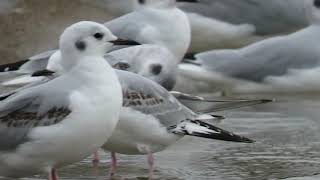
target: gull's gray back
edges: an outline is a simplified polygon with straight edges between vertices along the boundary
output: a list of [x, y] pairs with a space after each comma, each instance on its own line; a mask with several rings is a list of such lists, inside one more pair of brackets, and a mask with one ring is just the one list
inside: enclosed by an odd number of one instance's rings
[[267, 35], [272, 34], [287, 33], [299, 29], [308, 25], [308, 22], [305, 16], [304, 7], [304, 0], [266, 0], [268, 1], [260, 0], [201, 0], [200, 3], [194, 4], [185, 3], [180, 6], [182, 9], [188, 12], [194, 12], [210, 17], [216, 18], [220, 20], [230, 22], [236, 24], [242, 24], [246, 23], [255, 25], [259, 35]]
[[[136, 12], [133, 12], [115, 19], [107, 22], [104, 25], [115, 35], [120, 38], [134, 40], [140, 43], [146, 43], [141, 41], [143, 41], [143, 35], [141, 34], [144, 29], [148, 27], [148, 25], [145, 20], [149, 18], [150, 17], [147, 17], [139, 11], [134, 11]], [[140, 20], [143, 19], [144, 21]]]
[[150, 80], [143, 77], [130, 72], [120, 71], [116, 71], [123, 89], [124, 96], [123, 99], [123, 106], [132, 108], [145, 114], [153, 115], [166, 127], [174, 126], [181, 122], [188, 119], [191, 120], [195, 118], [196, 114], [181, 104], [167, 91], [159, 85]]
[[202, 64], [203, 68], [219, 72], [232, 77], [254, 81], [259, 82], [263, 81], [267, 76], [280, 76], [286, 74], [291, 69], [303, 69], [316, 67], [320, 65], [320, 45], [318, 41], [320, 38], [320, 27], [311, 27], [289, 36], [278, 37], [262, 41], [239, 50], [220, 50], [201, 53], [196, 56]]

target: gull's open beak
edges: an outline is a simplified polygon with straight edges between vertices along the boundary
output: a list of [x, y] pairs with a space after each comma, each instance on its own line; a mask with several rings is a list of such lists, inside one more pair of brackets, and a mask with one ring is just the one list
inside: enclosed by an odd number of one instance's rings
[[111, 41], [109, 42], [112, 43], [115, 45], [117, 45], [122, 46], [120, 45], [125, 46], [130, 46], [141, 45], [141, 44], [135, 41], [131, 40], [127, 40], [118, 38], [117, 40]]
[[177, 2], [181, 2], [194, 3], [198, 3], [200, 1], [198, 0], [176, 0]]

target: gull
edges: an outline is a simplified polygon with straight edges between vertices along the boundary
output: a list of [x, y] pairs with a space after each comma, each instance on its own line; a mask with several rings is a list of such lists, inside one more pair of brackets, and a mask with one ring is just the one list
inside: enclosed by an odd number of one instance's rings
[[49, 172], [49, 179], [54, 180], [58, 179], [57, 173], [56, 169], [61, 167], [67, 165], [80, 161], [98, 149], [110, 136], [118, 121], [122, 98], [121, 86], [115, 73], [108, 63], [103, 60], [103, 53], [113, 46], [113, 41], [117, 39], [108, 29], [101, 24], [85, 21], [83, 21], [72, 25], [64, 31], [60, 38], [59, 44], [62, 59], [61, 64], [65, 71], [62, 75], [50, 81], [37, 86], [26, 88], [2, 100], [0, 106], [0, 176], [19, 178], [32, 175], [43, 172]]
[[[233, 92], [249, 93], [252, 92], [282, 92], [286, 93], [307, 92], [309, 91], [314, 92], [318, 91], [320, 88], [315, 82], [316, 78], [319, 73], [320, 62], [319, 45], [318, 41], [320, 30], [320, 0], [306, 0], [304, 6], [307, 13], [307, 17], [311, 25], [297, 32], [287, 35], [271, 38], [248, 46], [240, 49], [232, 50], [216, 50], [200, 53], [195, 56], [196, 60], [191, 64], [184, 64], [179, 66], [181, 78], [192, 79], [205, 85], [199, 88], [202, 91], [213, 91], [206, 88], [218, 87], [218, 90], [225, 90]], [[180, 81], [180, 89], [184, 82]]]
[[144, 154], [148, 154], [149, 174], [150, 180], [153, 176], [154, 162], [153, 153], [162, 151], [186, 135], [228, 141], [248, 143], [252, 143], [253, 141], [245, 137], [228, 132], [208, 123], [204, 122], [205, 120], [216, 121], [216, 117], [206, 114], [202, 114], [196, 113], [180, 103], [175, 97], [162, 87], [156, 83], [139, 75], [124, 71], [117, 71], [123, 91], [123, 106], [120, 115], [119, 122], [113, 134], [101, 148], [112, 152], [112, 160], [111, 175], [115, 173], [116, 163], [115, 153], [133, 155]]
[[218, 0], [202, 0], [195, 4], [183, 3], [179, 3], [177, 6], [186, 12], [191, 13], [195, 13], [203, 17], [214, 19], [234, 24], [250, 24], [256, 29], [255, 34], [265, 36], [270, 36], [282, 34], [287, 34], [296, 31], [309, 25], [309, 21], [305, 16], [306, 10], [305, 12], [304, 3], [309, 0], [271, 0], [267, 1], [253, 0], [226, 0], [222, 1]]
[[[163, 46], [169, 49], [177, 58], [176, 62], [180, 62], [183, 58], [189, 47], [191, 39], [191, 30], [188, 18], [185, 13], [176, 7], [176, 0], [142, 0], [138, 1], [139, 5], [137, 10], [125, 15], [105, 23], [105, 26], [109, 28], [116, 36], [121, 38], [134, 40], [142, 44], [154, 44]], [[197, 2], [197, 0], [177, 0], [177, 2]]]
[[[153, 44], [162, 45], [172, 51], [176, 56], [179, 62], [187, 51], [192, 52], [199, 52], [205, 50], [209, 50], [217, 48], [232, 47], [240, 47], [262, 39], [259, 37], [255, 37], [255, 28], [251, 25], [246, 24], [240, 25], [235, 25], [210, 18], [202, 17], [193, 13], [186, 13], [177, 8], [174, 0], [160, 0], [130, 1], [131, 4], [124, 3], [124, 0], [116, 1], [118, 3], [106, 4], [111, 6], [122, 7], [117, 9], [124, 12], [127, 12], [130, 5], [133, 12], [115, 19], [104, 24], [119, 37], [133, 39], [144, 44]], [[191, 2], [196, 2], [192, 0], [185, 2], [191, 6], [198, 3], [189, 3]], [[179, 2], [184, 2], [180, 0]], [[189, 49], [190, 42], [191, 44]]]

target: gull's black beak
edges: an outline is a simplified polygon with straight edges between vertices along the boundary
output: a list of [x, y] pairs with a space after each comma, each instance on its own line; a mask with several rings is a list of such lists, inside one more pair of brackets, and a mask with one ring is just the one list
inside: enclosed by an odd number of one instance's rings
[[111, 41], [109, 41], [115, 45], [117, 45], [122, 46], [120, 45], [125, 46], [130, 46], [141, 45], [141, 44], [135, 41], [131, 40], [127, 40], [118, 38], [117, 40]]
[[46, 76], [50, 76], [54, 74], [55, 72], [45, 69], [46, 70], [40, 70], [35, 72], [30, 76], [33, 77]]
[[200, 1], [198, 0], [176, 0], [177, 2], [181, 2], [194, 3], [198, 3]]

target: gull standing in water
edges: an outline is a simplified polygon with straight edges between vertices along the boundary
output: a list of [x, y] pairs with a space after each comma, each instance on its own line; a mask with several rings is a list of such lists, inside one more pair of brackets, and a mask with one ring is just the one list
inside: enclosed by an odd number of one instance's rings
[[117, 39], [107, 28], [100, 24], [92, 22], [84, 21], [68, 27], [60, 37], [61, 64], [65, 71], [62, 75], [46, 83], [21, 90], [3, 100], [0, 105], [0, 176], [11, 177], [15, 178], [28, 176], [39, 173], [44, 171], [49, 173], [49, 179], [54, 180], [58, 179], [56, 168], [71, 164], [80, 161], [98, 149], [110, 136], [117, 124], [122, 100], [121, 86], [114, 71], [110, 66], [103, 58], [104, 53], [113, 46], [112, 42]]
[[[320, 54], [319, 48], [320, 44], [318, 40], [320, 37], [320, 0], [305, 0], [303, 6], [306, 12], [306, 17], [309, 21], [311, 25], [297, 32], [287, 35], [270, 38], [240, 49], [234, 50], [216, 50], [200, 53], [196, 55], [193, 64], [183, 64], [179, 66], [182, 80], [184, 77], [189, 81], [194, 79], [196, 83], [193, 87], [201, 88], [200, 83], [204, 84], [204, 91], [211, 91], [213, 87], [219, 87], [219, 90], [224, 90], [243, 93], [254, 92], [282, 92], [286, 93], [290, 92], [294, 93], [301, 92], [315, 92], [319, 91], [320, 87], [316, 82], [317, 78], [320, 73]], [[183, 87], [183, 81], [180, 81], [180, 88], [186, 89]], [[205, 87], [209, 84], [208, 89]]]
[[120, 80], [124, 94], [123, 98], [123, 106], [121, 110], [119, 122], [114, 132], [107, 142], [101, 148], [112, 152], [112, 160], [111, 175], [115, 174], [116, 166], [116, 158], [115, 153], [134, 155], [144, 154], [148, 155], [149, 173], [149, 179], [153, 178], [154, 162], [153, 153], [164, 150], [186, 135], [228, 141], [248, 143], [254, 142], [250, 139], [228, 132], [203, 121], [219, 122], [219, 120], [214, 116], [194, 112], [183, 105], [171, 94], [166, 90], [155, 82], [133, 73], [117, 70], [117, 74]]

